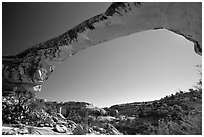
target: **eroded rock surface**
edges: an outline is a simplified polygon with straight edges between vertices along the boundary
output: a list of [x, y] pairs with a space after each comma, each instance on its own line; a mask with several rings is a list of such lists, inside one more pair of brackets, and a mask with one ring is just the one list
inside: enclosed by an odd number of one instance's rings
[[103, 13], [89, 19], [69, 30], [61, 35], [47, 41], [38, 44], [16, 55], [10, 56], [3, 56], [2, 61], [2, 71], [3, 91], [10, 91], [14, 90], [27, 91], [41, 91], [41, 84], [46, 81], [54, 69], [54, 66], [58, 63], [73, 55], [79, 51], [88, 47], [123, 36], [143, 31], [155, 29], [166, 29], [183, 36], [194, 43], [194, 49], [197, 54], [202, 55], [202, 11], [201, 13], [202, 3], [143, 3], [138, 2], [134, 3], [114, 3]]

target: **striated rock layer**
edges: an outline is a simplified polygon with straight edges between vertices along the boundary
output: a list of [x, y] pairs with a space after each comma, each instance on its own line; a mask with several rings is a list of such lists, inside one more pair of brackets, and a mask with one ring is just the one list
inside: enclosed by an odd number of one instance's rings
[[73, 55], [79, 51], [88, 47], [123, 36], [143, 31], [157, 29], [166, 29], [183, 36], [194, 43], [194, 49], [197, 54], [202, 55], [202, 10], [201, 12], [202, 3], [166, 3], [139, 3], [141, 2], [131, 3], [112, 3], [110, 7], [103, 13], [93, 17], [85, 21], [71, 29], [61, 35], [47, 41], [38, 44], [16, 55], [10, 56], [3, 56], [2, 61], [2, 82], [3, 91], [10, 91], [14, 90], [25, 91], [41, 91], [41, 84], [46, 81], [54, 69], [54, 66], [58, 63]]

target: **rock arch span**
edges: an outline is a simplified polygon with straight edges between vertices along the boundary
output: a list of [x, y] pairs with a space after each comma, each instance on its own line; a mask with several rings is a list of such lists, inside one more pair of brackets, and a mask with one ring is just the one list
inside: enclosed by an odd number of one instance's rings
[[112, 3], [110, 7], [103, 13], [93, 17], [72, 28], [61, 35], [54, 38], [38, 44], [16, 55], [8, 56], [3, 56], [2, 61], [2, 85], [3, 91], [11, 91], [15, 90], [24, 91], [29, 91], [33, 92], [41, 90], [41, 84], [46, 81], [54, 69], [54, 66], [58, 63], [75, 54], [79, 51], [88, 47], [123, 36], [143, 31], [157, 29], [166, 29], [174, 32], [179, 35], [183, 36], [194, 43], [194, 49], [197, 54], [202, 56], [202, 3], [188, 3], [181, 2], [183, 3], [155, 3], [125, 2], [123, 3]]

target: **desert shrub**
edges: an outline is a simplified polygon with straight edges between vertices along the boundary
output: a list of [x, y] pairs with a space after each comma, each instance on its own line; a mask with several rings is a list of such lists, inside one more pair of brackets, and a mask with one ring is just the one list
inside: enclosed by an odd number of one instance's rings
[[72, 131], [74, 135], [86, 135], [87, 133], [87, 129], [86, 128], [88, 127], [83, 127], [82, 125], [78, 124], [77, 124], [76, 128]]
[[[29, 104], [31, 104], [35, 98], [35, 96], [32, 92], [26, 91], [15, 91], [11, 92], [9, 93], [11, 94], [3, 94], [2, 101], [2, 115], [3, 123], [14, 123], [23, 122], [27, 120], [29, 116], [29, 107], [28, 109]], [[4, 91], [4, 93], [8, 92], [6, 91]]]
[[151, 128], [154, 130], [148, 130], [154, 134], [163, 135], [201, 135], [202, 133], [202, 118], [201, 114], [197, 114], [195, 115], [190, 115], [184, 116], [183, 115], [182, 120], [178, 120], [162, 119], [158, 121], [158, 125], [159, 126]]
[[73, 121], [77, 123], [81, 123], [82, 121], [82, 117], [80, 115], [79, 116], [77, 112], [73, 110], [74, 111], [71, 111], [67, 117], [67, 119]]
[[190, 135], [201, 135], [202, 133], [202, 114], [200, 113], [195, 113], [197, 114], [192, 114], [185, 117], [183, 119], [182, 125], [185, 130], [186, 128], [187, 133]]
[[[135, 115], [133, 116], [137, 116], [133, 122], [132, 122], [125, 120], [121, 120], [117, 123], [114, 123], [114, 125], [118, 130], [124, 134], [132, 134], [130, 135], [139, 134], [159, 134], [166, 135], [164, 134], [171, 135], [194, 135], [201, 134], [202, 132], [202, 118], [201, 114], [202, 110], [202, 88], [201, 90], [193, 89], [189, 89], [190, 92], [186, 92], [182, 91], [178, 92], [174, 95], [167, 96], [161, 100], [155, 101], [148, 105], [142, 104], [138, 106], [136, 104], [135, 106], [131, 105], [124, 108], [123, 107], [122, 113], [129, 112], [131, 111], [135, 113], [129, 113]], [[138, 111], [133, 111], [136, 110]]]
[[137, 121], [137, 119], [132, 121], [126, 120], [120, 121], [118, 124], [116, 123], [113, 124], [114, 128], [115, 126], [117, 130], [125, 135], [134, 135], [141, 134], [146, 135], [151, 134], [150, 132], [150, 128], [152, 128], [150, 123], [148, 122], [141, 122]]

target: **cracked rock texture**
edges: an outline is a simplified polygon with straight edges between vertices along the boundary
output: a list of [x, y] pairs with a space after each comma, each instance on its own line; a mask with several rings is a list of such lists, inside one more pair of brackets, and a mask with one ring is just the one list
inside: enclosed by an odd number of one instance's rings
[[112, 3], [105, 12], [89, 19], [60, 35], [54, 38], [38, 44], [16, 55], [6, 56], [2, 57], [2, 82], [3, 91], [10, 91], [14, 90], [25, 91], [41, 91], [41, 84], [47, 80], [49, 76], [53, 71], [55, 65], [78, 52], [79, 51], [88, 47], [123, 36], [143, 31], [157, 29], [166, 29], [183, 36], [194, 43], [194, 49], [197, 54], [202, 55], [202, 3], [200, 2], [195, 3], [191, 2], [173, 3], [172, 2], [168, 3], [139, 3], [141, 2], [131, 3], [126, 2], [124, 3]]

